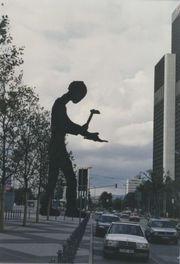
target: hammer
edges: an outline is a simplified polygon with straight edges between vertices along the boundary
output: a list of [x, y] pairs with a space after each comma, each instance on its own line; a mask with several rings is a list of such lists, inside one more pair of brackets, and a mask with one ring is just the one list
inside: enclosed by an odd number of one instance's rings
[[91, 109], [90, 111], [90, 115], [86, 123], [87, 127], [88, 127], [94, 113], [95, 114], [100, 114], [100, 111], [99, 110]]

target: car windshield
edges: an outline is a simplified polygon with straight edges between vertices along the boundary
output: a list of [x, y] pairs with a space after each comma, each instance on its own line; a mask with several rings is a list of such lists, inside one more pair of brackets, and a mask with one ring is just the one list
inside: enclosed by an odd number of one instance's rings
[[101, 216], [100, 221], [101, 222], [109, 222], [107, 223], [115, 222], [119, 221], [119, 218], [114, 216]]
[[171, 222], [167, 221], [152, 221], [152, 227], [168, 228], [172, 228], [173, 227]]
[[140, 226], [124, 224], [112, 224], [108, 233], [113, 234], [124, 234], [133, 235], [140, 236], [144, 236]]

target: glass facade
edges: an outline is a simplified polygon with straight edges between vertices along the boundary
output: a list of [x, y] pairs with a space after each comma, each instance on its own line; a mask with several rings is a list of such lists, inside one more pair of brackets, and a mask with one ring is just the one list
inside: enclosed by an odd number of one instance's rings
[[162, 170], [163, 166], [163, 125], [164, 107], [164, 102], [163, 100], [154, 106], [154, 128], [153, 135], [154, 133], [153, 139], [154, 137], [153, 146], [153, 171], [156, 172]]
[[177, 96], [176, 97], [176, 121], [175, 126], [176, 124], [175, 137], [175, 150], [176, 148], [175, 156], [176, 154], [175, 159], [175, 178], [179, 178], [180, 176], [180, 95], [179, 95]]
[[[155, 67], [154, 88], [154, 99], [155, 97], [154, 106], [154, 119], [153, 142], [153, 171], [156, 172], [164, 169], [163, 165], [163, 145], [164, 137], [163, 139], [164, 129], [164, 118], [168, 118], [164, 116], [164, 83], [165, 75], [164, 77], [165, 67], [165, 58], [163, 57], [157, 64]], [[175, 74], [176, 88], [175, 111], [175, 149], [174, 153], [175, 157], [175, 179], [180, 177], [180, 13], [179, 10], [174, 18], [172, 24], [172, 53], [176, 55], [176, 67]], [[163, 93], [161, 96], [159, 96], [160, 92]], [[173, 93], [173, 87], [172, 90]]]
[[[179, 178], [180, 176], [180, 94], [177, 93], [176, 96], [176, 107], [175, 126], [175, 170], [175, 179]], [[176, 90], [177, 88], [177, 83], [180, 79], [180, 15], [178, 15], [172, 24], [172, 53], [176, 54]]]

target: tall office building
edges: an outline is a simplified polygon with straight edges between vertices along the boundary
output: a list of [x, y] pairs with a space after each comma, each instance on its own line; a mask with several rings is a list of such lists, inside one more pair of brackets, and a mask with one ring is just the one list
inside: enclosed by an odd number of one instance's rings
[[155, 67], [154, 90], [154, 119], [153, 152], [153, 170], [155, 173], [164, 170], [164, 172], [170, 176], [173, 180], [180, 176], [180, 4], [175, 10], [172, 15], [172, 53], [164, 55], [156, 65]]

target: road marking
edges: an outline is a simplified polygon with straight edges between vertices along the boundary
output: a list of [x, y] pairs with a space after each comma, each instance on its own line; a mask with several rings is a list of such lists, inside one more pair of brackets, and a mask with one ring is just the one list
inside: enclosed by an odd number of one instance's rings
[[157, 264], [161, 264], [163, 263], [153, 257], [151, 255], [150, 259], [151, 259]]

